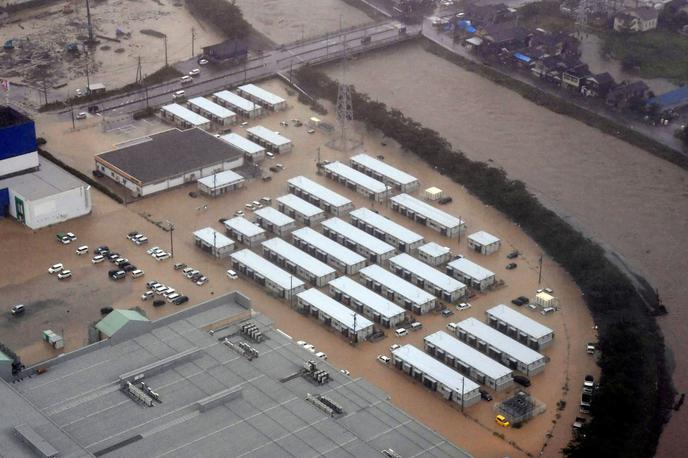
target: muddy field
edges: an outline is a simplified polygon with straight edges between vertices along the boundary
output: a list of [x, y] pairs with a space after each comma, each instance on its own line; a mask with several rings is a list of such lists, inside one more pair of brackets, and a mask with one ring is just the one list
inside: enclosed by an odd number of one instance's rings
[[[121, 207], [93, 190], [94, 214], [33, 233], [8, 220], [0, 221], [0, 231], [9, 235], [0, 242], [0, 249], [11, 261], [0, 265], [0, 292], [15, 302], [23, 302], [35, 309], [18, 319], [0, 315], [0, 325], [5, 341], [29, 363], [54, 355], [46, 344], [37, 340], [45, 327], [65, 334], [67, 352], [84, 344], [87, 324], [99, 317], [99, 308], [110, 301], [117, 307], [141, 306], [152, 319], [178, 309], [169, 304], [157, 309], [139, 299], [147, 280], [157, 279], [191, 296], [190, 305], [237, 288], [252, 298], [254, 307], [276, 321], [276, 326], [296, 339], [306, 340], [327, 353], [332, 364], [350, 370], [353, 376], [365, 377], [389, 393], [395, 403], [453, 441], [479, 457], [539, 455], [549, 433], [553, 435], [545, 454], [557, 450], [569, 440], [571, 423], [576, 416], [582, 378], [587, 373], [597, 374], [593, 361], [585, 352], [585, 342], [595, 339], [591, 318], [574, 283], [557, 265], [545, 257], [542, 286], [552, 287], [563, 303], [559, 313], [545, 317], [525, 309], [525, 313], [556, 330], [555, 344], [544, 352], [550, 359], [544, 372], [533, 377], [532, 395], [547, 405], [547, 411], [520, 429], [503, 430], [494, 423], [493, 402], [482, 402], [466, 410], [464, 414], [401, 373], [376, 362], [376, 354], [388, 354], [391, 343], [422, 345], [422, 337], [471, 315], [483, 320], [485, 309], [523, 294], [531, 298], [538, 287], [536, 265], [542, 251], [513, 224], [411, 155], [400, 151], [393, 143], [366, 132], [364, 147], [372, 155], [383, 154], [387, 161], [420, 177], [422, 187], [439, 186], [455, 199], [444, 209], [468, 221], [469, 233], [484, 228], [502, 239], [503, 246], [499, 253], [487, 257], [469, 254], [464, 241], [446, 240], [434, 231], [416, 224], [376, 203], [376, 209], [429, 239], [450, 246], [454, 252], [464, 254], [497, 273], [507, 286], [471, 299], [472, 308], [447, 319], [436, 313], [420, 317], [424, 329], [401, 338], [390, 336], [375, 344], [363, 343], [353, 347], [313, 319], [302, 316], [245, 279], [231, 281], [224, 275], [229, 261], [215, 261], [192, 245], [191, 231], [208, 226], [221, 230], [220, 217], [227, 217], [251, 201], [267, 195], [274, 198], [286, 193], [285, 179], [302, 173], [351, 198], [357, 207], [371, 205], [366, 198], [316, 174], [317, 149], [321, 146], [321, 159], [344, 159], [348, 156], [322, 146], [327, 138], [319, 132], [310, 136], [304, 127], [280, 127], [279, 121], [296, 118], [306, 119], [314, 113], [287, 96], [282, 84], [272, 80], [264, 85], [290, 102], [290, 110], [251, 122], [280, 131], [295, 142], [295, 152], [265, 162], [266, 168], [278, 161], [287, 167], [269, 183], [251, 182], [245, 189], [216, 199], [188, 197], [193, 184]], [[159, 124], [137, 124], [117, 134], [103, 135], [97, 126], [72, 133], [58, 122], [46, 129], [45, 119], [36, 127], [47, 137], [51, 152], [87, 171], [92, 167], [92, 152], [84, 152], [84, 143], [95, 152], [111, 148], [113, 144], [166, 126]], [[111, 282], [104, 274], [110, 264], [90, 265], [88, 259], [74, 255], [74, 247], [58, 245], [53, 233], [63, 230], [75, 231], [80, 242], [94, 247], [103, 243], [118, 250], [146, 272], [145, 278]], [[175, 222], [174, 259], [158, 263], [125, 239], [126, 232], [136, 229], [145, 233], [153, 244], [168, 249], [171, 236], [140, 215]], [[204, 288], [192, 284], [172, 268], [173, 262], [185, 262], [205, 272], [211, 281]], [[74, 279], [60, 283], [46, 272], [54, 262], [65, 262], [74, 272]], [[507, 271], [505, 254], [515, 247], [522, 252], [517, 270]], [[511, 393], [514, 389], [495, 395], [496, 402]], [[557, 411], [557, 401], [566, 400], [566, 409]]]

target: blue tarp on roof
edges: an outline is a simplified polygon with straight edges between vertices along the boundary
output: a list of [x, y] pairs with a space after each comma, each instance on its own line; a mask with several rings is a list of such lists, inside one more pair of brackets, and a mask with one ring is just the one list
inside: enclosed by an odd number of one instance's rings
[[457, 21], [457, 26], [460, 28], [465, 29], [471, 26], [471, 22], [467, 20], [461, 20]]
[[658, 105], [662, 110], [680, 107], [688, 104], [688, 86], [684, 86], [649, 99], [647, 103]]
[[472, 33], [474, 33], [478, 30], [474, 27], [469, 25], [466, 29], [467, 32]]
[[531, 62], [531, 58], [519, 52], [512, 53], [515, 58], [521, 61], [526, 63], [530, 63]]

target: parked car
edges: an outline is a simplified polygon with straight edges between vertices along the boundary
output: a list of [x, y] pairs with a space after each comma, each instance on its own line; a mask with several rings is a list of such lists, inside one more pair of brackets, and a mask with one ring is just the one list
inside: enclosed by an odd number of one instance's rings
[[71, 240], [66, 234], [62, 233], [57, 233], [56, 236], [57, 240], [61, 243], [63, 244], [67, 244], [71, 243]]
[[95, 254], [103, 255], [104, 256], [110, 253], [108, 252], [110, 251], [108, 246], [100, 246], [95, 250]]
[[265, 155], [269, 158], [271, 159], [275, 157], [275, 154], [271, 152], [266, 152]]
[[383, 364], [387, 365], [389, 364], [391, 360], [388, 356], [382, 355], [378, 355], [377, 358], [378, 361]]
[[588, 342], [586, 348], [586, 353], [591, 355], [595, 353], [596, 348], [596, 344], [591, 342]]
[[404, 328], [403, 327], [395, 330], [395, 335], [398, 337], [402, 337], [407, 335], [408, 333], [408, 331]]
[[113, 270], [115, 271], [110, 271], [108, 274], [111, 279], [114, 280], [120, 280], [124, 278], [125, 278], [126, 274], [127, 273], [122, 270]]
[[196, 283], [198, 286], [202, 286], [204, 285], [208, 282], [208, 278], [204, 276], [201, 276], [196, 282]]
[[260, 201], [264, 204], [270, 205], [272, 201], [273, 200], [269, 197], [261, 197]]
[[156, 307], [157, 307], [165, 305], [166, 301], [165, 300], [157, 299], [155, 301], [154, 299], [153, 306]]
[[326, 353], [322, 352], [319, 352], [315, 353], [315, 356], [321, 359], [326, 360], [327, 360], [327, 356]]
[[340, 373], [344, 374], [342, 375], [350, 376], [350, 371], [349, 371], [345, 369], [340, 369]]
[[438, 203], [443, 205], [451, 203], [453, 200], [453, 198], [448, 196], [446, 196], [439, 199], [438, 198]]
[[174, 267], [174, 270], [181, 270], [186, 268], [187, 266], [186, 264], [182, 263], [175, 263], [173, 267]]
[[512, 300], [511, 299], [511, 303], [518, 306], [522, 306], [524, 303], [520, 298], [516, 298]]
[[482, 400], [491, 401], [493, 398], [491, 394], [487, 391], [483, 389], [479, 389], [479, 392]]
[[77, 248], [75, 251], [76, 254], [79, 255], [87, 254], [88, 252], [88, 246], [84, 245]]
[[106, 315], [110, 313], [114, 310], [112, 307], [102, 307], [100, 310], [101, 315]]
[[506, 257], [509, 259], [514, 259], [518, 257], [520, 253], [518, 250], [514, 250], [509, 253], [508, 253]]
[[315, 354], [316, 352], [315, 346], [311, 344], [305, 344], [303, 347], [303, 348], [312, 353]]
[[93, 256], [91, 262], [94, 264], [100, 263], [104, 261], [104, 259], [105, 259], [103, 255], [98, 254], [98, 255]]
[[130, 271], [131, 273], [132, 278], [140, 278], [140, 277], [144, 276], [145, 272], [144, 271], [140, 269], [136, 269], [136, 266], [131, 265], [130, 267], [131, 267], [134, 269]]
[[76, 119], [78, 120], [82, 120], [86, 119], [88, 115], [87, 114], [86, 112], [80, 112], [76, 115]]
[[72, 274], [70, 270], [66, 270], [66, 269], [58, 273], [57, 278], [60, 280], [68, 279], [72, 277]]
[[390, 346], [390, 352], [392, 352], [397, 349], [402, 347], [398, 344], [394, 344]]
[[200, 69], [191, 69], [193, 70], [189, 71], [189, 76], [194, 77], [200, 75]]
[[149, 241], [147, 237], [142, 235], [133, 240], [135, 244], [140, 246], [141, 245], [147, 244]]
[[141, 234], [137, 231], [132, 231], [127, 234], [127, 239], [129, 240], [133, 240], [133, 238]]
[[517, 264], [515, 263], [510, 263], [506, 265], [506, 269], [508, 270], [512, 270], [517, 268]]
[[234, 212], [234, 216], [236, 217], [240, 216], [244, 216], [244, 211], [242, 210], [236, 210], [238, 211]]
[[59, 263], [50, 267], [48, 270], [49, 273], [52, 274], [62, 271], [64, 268], [63, 264]]
[[202, 58], [198, 61], [199, 65], [206, 65], [210, 62], [207, 59], [203, 58]]
[[19, 315], [24, 313], [26, 309], [25, 305], [21, 304], [16, 304], [18, 305], [13, 305], [10, 309], [10, 313], [13, 315]]
[[189, 298], [186, 296], [182, 295], [173, 300], [172, 304], [173, 303], [175, 305], [180, 305], [185, 303], [188, 302]]
[[460, 311], [464, 311], [472, 307], [471, 303], [463, 302], [461, 303], [460, 303], [455, 307]]
[[167, 259], [171, 257], [171, 254], [166, 252], [164, 252], [155, 255], [155, 259], [158, 261], [162, 261]]
[[513, 375], [513, 378], [514, 382], [525, 387], [529, 387], [531, 385], [531, 381], [526, 377], [521, 375]]
[[592, 392], [594, 388], [595, 384], [595, 380], [593, 375], [587, 374], [584, 378], [583, 386], [583, 390], [587, 392]]
[[452, 310], [448, 309], [444, 309], [443, 311], [442, 309], [441, 315], [444, 317], [448, 317], [454, 315], [454, 313]]
[[510, 427], [510, 423], [505, 416], [500, 414], [501, 415], [497, 415], [495, 419], [497, 424], [501, 426], [506, 428]]
[[69, 232], [67, 232], [66, 235], [71, 241], [75, 241], [77, 240], [77, 236], [73, 233]]
[[518, 299], [524, 304], [529, 303], [530, 301], [528, 297], [523, 296], [519, 296]]
[[142, 301], [146, 301], [154, 296], [154, 294], [152, 291], [148, 290], [141, 295], [141, 299]]

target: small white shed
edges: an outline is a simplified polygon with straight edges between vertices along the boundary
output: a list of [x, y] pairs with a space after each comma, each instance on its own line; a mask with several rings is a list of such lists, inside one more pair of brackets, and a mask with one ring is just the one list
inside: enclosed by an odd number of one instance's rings
[[434, 187], [429, 187], [431, 188], [427, 188], [424, 192], [424, 197], [429, 200], [434, 201], [438, 200], [444, 196], [444, 192], [440, 188]]

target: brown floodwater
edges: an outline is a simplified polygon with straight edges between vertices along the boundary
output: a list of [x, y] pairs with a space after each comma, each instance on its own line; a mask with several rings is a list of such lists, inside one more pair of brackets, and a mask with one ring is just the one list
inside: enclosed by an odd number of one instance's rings
[[[688, 352], [688, 336], [685, 331], [688, 312], [685, 303], [688, 287], [685, 277], [688, 270], [688, 181], [686, 171], [587, 125], [529, 102], [517, 94], [424, 51], [420, 44], [411, 44], [386, 53], [359, 58], [349, 66], [350, 82], [373, 98], [396, 108], [427, 126], [436, 130], [470, 158], [489, 162], [504, 169], [510, 177], [523, 180], [541, 201], [586, 233], [616, 252], [637, 272], [646, 277], [659, 291], [669, 310], [669, 315], [658, 319], [675, 363], [674, 382], [679, 393], [688, 391], [688, 359], [679, 356]], [[688, 444], [683, 425], [688, 419], [688, 408], [673, 414], [660, 442], [659, 456], [679, 456]], [[334, 78], [340, 74], [333, 66], [329, 71]]]

